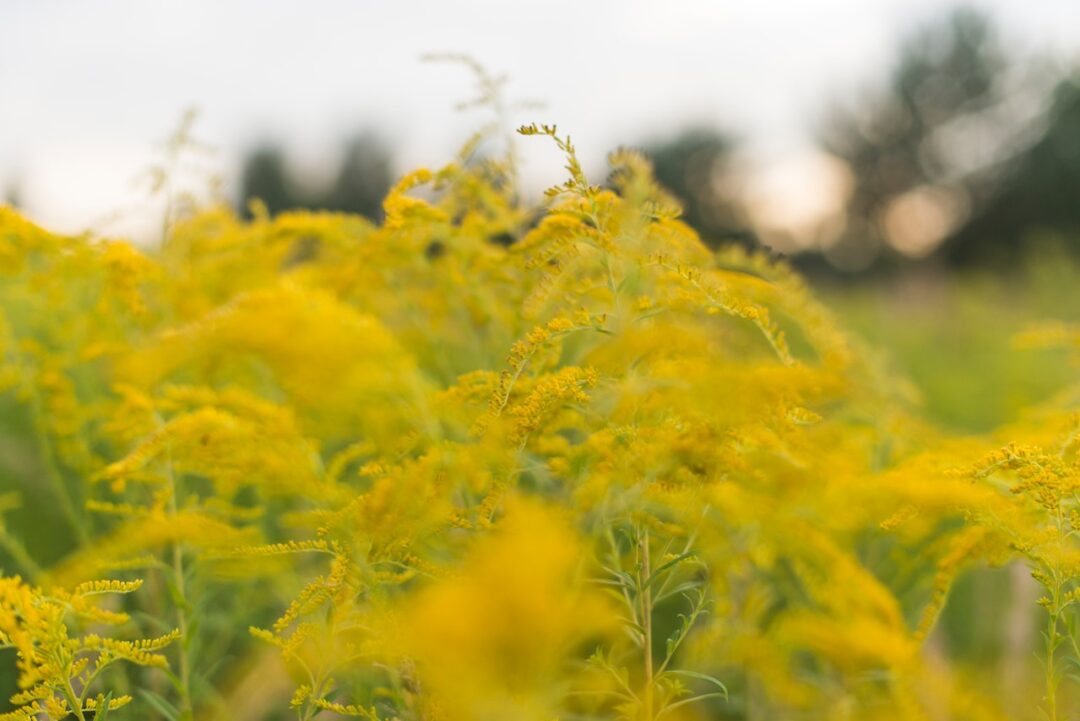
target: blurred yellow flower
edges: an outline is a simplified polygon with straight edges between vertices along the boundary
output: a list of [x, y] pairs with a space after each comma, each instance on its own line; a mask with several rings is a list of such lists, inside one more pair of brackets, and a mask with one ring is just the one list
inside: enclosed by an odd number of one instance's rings
[[477, 542], [465, 560], [458, 575], [436, 583], [422, 592], [404, 611], [405, 648], [417, 658], [421, 677], [437, 696], [450, 718], [480, 721], [510, 719], [546, 721], [554, 717], [573, 671], [571, 662], [585, 644], [598, 642], [612, 627], [612, 614], [596, 591], [582, 584], [583, 545], [561, 516], [533, 502], [517, 501], [508, 505], [507, 512], [492, 535]]

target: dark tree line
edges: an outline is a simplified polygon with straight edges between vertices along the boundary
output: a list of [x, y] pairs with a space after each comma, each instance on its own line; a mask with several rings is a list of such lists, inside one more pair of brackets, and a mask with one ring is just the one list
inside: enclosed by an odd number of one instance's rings
[[374, 134], [366, 133], [355, 136], [342, 146], [338, 168], [333, 180], [326, 188], [313, 187], [298, 180], [289, 170], [283, 148], [272, 144], [263, 144], [248, 154], [244, 162], [241, 176], [240, 205], [243, 212], [249, 212], [250, 201], [258, 198], [272, 215], [289, 210], [303, 208], [360, 214], [374, 220], [381, 219], [381, 204], [393, 181], [393, 171], [390, 152], [385, 144]]
[[1024, 152], [1006, 162], [987, 190], [986, 200], [965, 225], [954, 234], [944, 248], [945, 257], [954, 264], [989, 263], [1000, 266], [1015, 262], [1025, 249], [1025, 239], [1045, 233], [1056, 235], [1068, 242], [1075, 251], [1080, 252], [1080, 86], [1066, 79], [1056, 89], [1044, 132], [1040, 139]]

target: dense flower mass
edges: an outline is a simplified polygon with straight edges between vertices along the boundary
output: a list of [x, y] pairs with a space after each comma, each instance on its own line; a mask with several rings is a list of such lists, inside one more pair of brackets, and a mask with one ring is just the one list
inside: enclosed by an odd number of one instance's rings
[[[5, 719], [271, 719], [297, 717], [484, 721], [574, 719], [1005, 719], [1005, 700], [935, 667], [928, 645], [954, 579], [975, 563], [1028, 562], [1045, 589], [1044, 710], [1055, 721], [1076, 706], [1064, 668], [1077, 658], [1074, 615], [1080, 592], [1078, 424], [1067, 399], [988, 439], [956, 441], [919, 419], [903, 389], [781, 262], [737, 250], [709, 251], [685, 224], [639, 154], [615, 152], [605, 185], [587, 181], [570, 142], [550, 126], [528, 126], [520, 132], [554, 139], [570, 174], [539, 213], [518, 203], [507, 162], [468, 160], [406, 176], [385, 199], [382, 224], [349, 215], [297, 212], [246, 221], [215, 207], [172, 222], [163, 246], [151, 252], [120, 242], [58, 236], [0, 208], [0, 384], [30, 420], [43, 462], [23, 505], [5, 496], [0, 541], [9, 577], [0, 580], [0, 645], [15, 650], [18, 688]], [[8, 522], [37, 509], [49, 508], [56, 558], [40, 552]], [[1076, 331], [1057, 326], [1022, 341], [1074, 343]]]

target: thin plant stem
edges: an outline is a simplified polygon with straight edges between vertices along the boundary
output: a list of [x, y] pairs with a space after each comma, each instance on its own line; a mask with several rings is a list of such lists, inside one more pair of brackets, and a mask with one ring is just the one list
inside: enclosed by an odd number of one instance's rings
[[[191, 695], [190, 673], [190, 660], [188, 650], [190, 629], [188, 615], [189, 606], [187, 598], [184, 560], [180, 541], [176, 540], [172, 543], [171, 556], [173, 583], [177, 599], [177, 624], [180, 635], [178, 647], [180, 708], [183, 719], [193, 719], [193, 707]], [[168, 508], [170, 515], [174, 518], [178, 515], [177, 494], [177, 485], [173, 468], [171, 450], [167, 448], [166, 467], [169, 486], [169, 499]]]
[[650, 721], [654, 719], [653, 711], [654, 703], [654, 670], [652, 652], [652, 639], [653, 635], [652, 622], [652, 595], [651, 588], [647, 585], [651, 572], [649, 541], [649, 532], [646, 528], [641, 535], [640, 548], [640, 572], [639, 583], [642, 624], [644, 631], [643, 653], [644, 667], [644, 679], [643, 700], [644, 720]]

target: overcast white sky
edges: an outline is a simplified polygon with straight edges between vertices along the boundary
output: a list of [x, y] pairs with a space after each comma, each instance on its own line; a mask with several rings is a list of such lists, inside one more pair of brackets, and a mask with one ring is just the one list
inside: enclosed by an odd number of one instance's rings
[[[402, 168], [443, 163], [481, 119], [451, 110], [470, 90], [470, 79], [461, 69], [420, 63], [420, 54], [437, 51], [467, 52], [511, 78], [510, 95], [544, 100], [547, 106], [520, 119], [554, 122], [569, 131], [593, 168], [613, 145], [637, 140], [693, 122], [714, 124], [740, 135], [761, 170], [807, 154], [813, 124], [827, 101], [872, 83], [884, 73], [902, 31], [951, 7], [940, 0], [544, 0], [540, 2], [376, 0], [0, 0], [0, 192], [17, 181], [23, 203], [34, 219], [73, 232], [120, 210], [125, 219], [109, 231], [140, 233], [147, 216], [130, 180], [153, 160], [153, 144], [169, 132], [186, 106], [199, 106], [198, 135], [216, 147], [221, 172], [234, 179], [241, 152], [267, 137], [293, 147], [297, 162], [313, 165], [327, 158], [342, 137], [361, 127], [380, 128], [398, 149]], [[985, 0], [969, 3], [990, 9], [1015, 48], [1080, 59], [1080, 2], [1076, 0]], [[547, 147], [528, 149], [526, 172], [536, 185], [557, 180], [560, 162]], [[799, 173], [778, 184], [794, 199], [799, 195]]]

